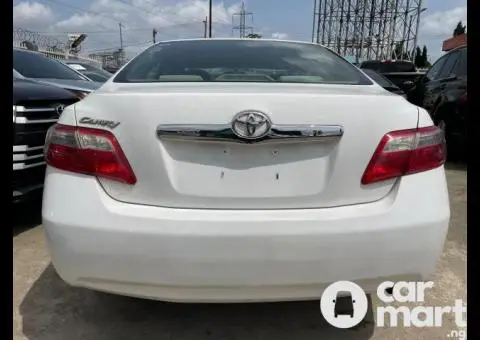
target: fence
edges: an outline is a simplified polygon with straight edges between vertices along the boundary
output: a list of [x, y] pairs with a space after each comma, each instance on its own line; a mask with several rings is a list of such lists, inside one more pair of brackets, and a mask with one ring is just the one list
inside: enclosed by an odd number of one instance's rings
[[13, 30], [13, 47], [27, 49], [32, 49], [28, 46], [36, 46], [35, 50], [51, 58], [60, 60], [75, 59], [86, 61], [97, 64], [98, 66], [102, 67], [102, 58], [93, 58], [85, 56], [69, 55], [64, 51], [68, 49], [65, 43], [53, 38], [43, 36], [37, 33], [17, 28]]

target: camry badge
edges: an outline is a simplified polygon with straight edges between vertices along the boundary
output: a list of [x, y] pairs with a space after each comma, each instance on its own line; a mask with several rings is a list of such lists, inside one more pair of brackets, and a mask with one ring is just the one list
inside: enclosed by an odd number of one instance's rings
[[113, 129], [117, 127], [120, 123], [120, 122], [113, 121], [100, 119], [93, 119], [89, 117], [84, 117], [79, 120], [79, 123], [89, 125], [99, 126], [106, 127]]

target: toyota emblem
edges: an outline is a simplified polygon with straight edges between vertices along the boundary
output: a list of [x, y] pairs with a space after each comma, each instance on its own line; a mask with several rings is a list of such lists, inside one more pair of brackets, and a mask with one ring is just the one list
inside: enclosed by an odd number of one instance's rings
[[60, 117], [64, 110], [65, 106], [66, 105], [60, 104], [55, 107], [55, 111], [58, 117]]
[[250, 140], [259, 139], [266, 136], [270, 131], [271, 126], [271, 122], [267, 115], [261, 112], [257, 111], [242, 111], [234, 116], [231, 127], [234, 134], [241, 138]]

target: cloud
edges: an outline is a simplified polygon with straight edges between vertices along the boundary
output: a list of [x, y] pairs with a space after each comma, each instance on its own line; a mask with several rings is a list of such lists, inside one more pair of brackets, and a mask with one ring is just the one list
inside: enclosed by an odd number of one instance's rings
[[15, 24], [20, 25], [27, 25], [34, 28], [37, 27], [44, 27], [52, 23], [54, 19], [53, 11], [47, 6], [40, 3], [27, 1], [29, 2], [22, 2], [18, 4], [13, 7], [13, 20]]
[[430, 13], [426, 12], [422, 14], [420, 27], [419, 30], [419, 45], [422, 46], [426, 44], [431, 63], [435, 60], [444, 53], [441, 50], [443, 41], [452, 36], [453, 31], [460, 20], [465, 26], [467, 23], [467, 6], [459, 6], [448, 10]]
[[[203, 22], [208, 14], [208, 0], [181, 0], [174, 3], [168, 0], [93, 0], [89, 7], [79, 3], [72, 7], [58, 5], [51, 8], [37, 2], [21, 2], [15, 6], [13, 18], [14, 26], [29, 30], [44, 32], [59, 39], [67, 40], [67, 32], [74, 33], [85, 33], [89, 36], [82, 45], [83, 52], [118, 49], [120, 45], [119, 32], [119, 22], [122, 23], [123, 42], [127, 55], [136, 54], [150, 44], [153, 39], [153, 28], [157, 29], [156, 41], [183, 38], [196, 38], [203, 37], [205, 27]], [[212, 9], [213, 27], [214, 36], [231, 36], [231, 15], [240, 10], [240, 4], [227, 5], [223, 2], [215, 2]]]
[[273, 39], [277, 39], [284, 40], [288, 38], [288, 34], [286, 33], [274, 32], [276, 33], [272, 33], [272, 37]]
[[465, 26], [467, 23], [467, 6], [461, 6], [452, 9], [441, 12], [435, 12], [431, 14], [426, 14], [421, 20], [420, 31], [422, 36], [429, 37], [444, 37], [445, 39], [451, 36], [458, 22], [461, 21]]

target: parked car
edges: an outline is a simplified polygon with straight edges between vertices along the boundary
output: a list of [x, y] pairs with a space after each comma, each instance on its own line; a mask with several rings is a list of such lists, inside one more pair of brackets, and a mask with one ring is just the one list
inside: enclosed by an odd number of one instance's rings
[[117, 72], [120, 68], [120, 66], [110, 65], [106, 65], [105, 68], [105, 70], [113, 74]]
[[99, 67], [97, 67], [85, 61], [81, 61], [74, 59], [70, 60], [66, 60], [63, 62], [73, 69], [79, 72], [91, 80], [96, 82], [103, 83], [109, 79], [113, 74]]
[[39, 83], [15, 74], [14, 70], [13, 86], [13, 202], [18, 203], [34, 198], [41, 198], [45, 174], [45, 162], [43, 154], [44, 143], [47, 131], [57, 120], [64, 107], [78, 101], [78, 97], [69, 91], [55, 86]]
[[42, 215], [52, 261], [59, 275], [69, 284], [119, 294], [172, 301], [235, 302], [318, 299], [326, 285], [339, 280], [353, 280], [370, 292], [376, 292], [376, 285], [386, 280], [428, 281], [442, 252], [450, 217], [449, 200], [444, 168], [445, 156], [443, 131], [434, 125], [427, 111], [387, 92], [338, 54], [318, 44], [261, 39], [195, 39], [161, 42], [146, 49], [95, 92], [65, 110], [58, 123], [48, 133], [46, 148], [47, 170]]
[[407, 94], [408, 100], [415, 104], [424, 108], [429, 112], [434, 122], [444, 130], [447, 141], [447, 145], [453, 153], [466, 151], [467, 145], [467, 117], [468, 113], [467, 102], [467, 45], [453, 50], [444, 55], [436, 61], [425, 75], [417, 81], [414, 88]]
[[84, 97], [101, 86], [102, 84], [88, 79], [80, 73], [74, 70], [57, 60], [49, 58], [38, 52], [27, 50], [13, 48], [13, 69], [26, 78], [52, 85], [61, 87], [74, 93], [80, 98]]
[[415, 82], [418, 78], [424, 74], [424, 73], [418, 71], [415, 66], [413, 62], [406, 60], [372, 60], [368, 61], [365, 61], [360, 64], [360, 69], [370, 69], [384, 76], [390, 80], [402, 90], [406, 93], [413, 87]]
[[402, 90], [395, 84], [390, 80], [384, 76], [370, 69], [363, 69], [362, 71], [373, 80], [378, 84], [388, 91], [406, 98], [406, 93]]

